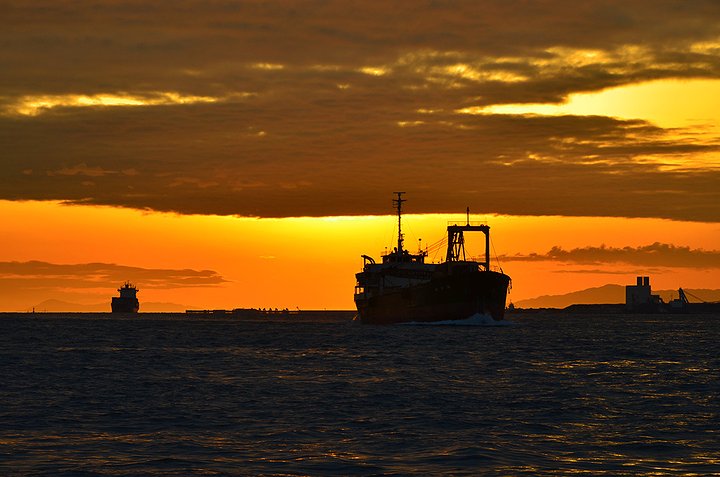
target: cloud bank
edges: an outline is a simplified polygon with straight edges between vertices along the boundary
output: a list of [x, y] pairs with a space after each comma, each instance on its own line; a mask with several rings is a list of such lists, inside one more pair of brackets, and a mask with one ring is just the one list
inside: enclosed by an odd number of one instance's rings
[[693, 249], [689, 247], [655, 242], [649, 245], [637, 247], [585, 247], [566, 250], [557, 246], [551, 248], [547, 253], [541, 254], [533, 253], [501, 256], [502, 260], [507, 262], [512, 261], [528, 262], [543, 261], [552, 261], [588, 265], [611, 264], [624, 264], [648, 267], [677, 268], [720, 269], [720, 251], [714, 250]]
[[595, 116], [556, 117], [477, 113], [492, 105], [561, 102], [570, 94], [666, 78], [720, 78], [720, 4], [714, 1], [558, 2], [491, 1], [346, 3], [313, 1], [147, 3], [129, 0], [98, 3], [9, 0], [0, 7], [0, 143], [0, 199], [40, 199], [190, 213], [280, 217], [387, 213], [391, 190], [411, 191], [414, 212], [450, 212], [470, 206], [477, 212], [532, 215], [598, 215], [720, 221], [720, 171], [713, 161], [720, 141], [686, 131], [664, 129], [644, 121]]
[[130, 280], [140, 288], [155, 289], [167, 289], [193, 287], [211, 287], [218, 286], [227, 281], [216, 272], [211, 270], [173, 269], [153, 269], [102, 263], [74, 264], [57, 264], [39, 261], [17, 262], [0, 262], [0, 283], [12, 288], [37, 289], [73, 289], [106, 288], [112, 290], [122, 285], [126, 280]]

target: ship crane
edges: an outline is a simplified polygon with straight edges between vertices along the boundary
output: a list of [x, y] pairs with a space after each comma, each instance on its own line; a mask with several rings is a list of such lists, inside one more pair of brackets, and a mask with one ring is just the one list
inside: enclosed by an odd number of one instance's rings
[[[697, 312], [705, 310], [706, 311], [710, 311], [717, 310], [716, 306], [719, 302], [709, 302], [679, 287], [678, 292], [678, 298], [671, 300], [669, 304], [671, 310], [689, 311], [693, 311]], [[694, 298], [698, 302], [690, 302], [688, 296]]]
[[689, 301], [686, 295], [687, 295], [697, 300], [702, 303], [718, 303], [716, 302], [709, 302], [689, 292], [685, 291], [681, 288], [678, 290], [679, 294], [679, 299], [683, 301], [685, 303], [689, 303]]
[[681, 288], [679, 288], [678, 291], [679, 296], [678, 299], [682, 304], [686, 304], [690, 302], [689, 301], [684, 290]]
[[485, 259], [484, 264], [485, 270], [490, 271], [490, 227], [487, 225], [471, 225], [469, 219], [469, 206], [466, 211], [467, 217], [465, 225], [450, 225], [447, 227], [448, 235], [448, 242], [446, 258], [447, 262], [466, 261], [464, 232], [470, 232], [479, 231], [485, 233]]

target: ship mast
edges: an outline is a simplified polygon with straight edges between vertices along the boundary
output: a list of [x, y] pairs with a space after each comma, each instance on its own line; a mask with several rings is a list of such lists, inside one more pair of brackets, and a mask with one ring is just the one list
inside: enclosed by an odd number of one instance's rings
[[401, 228], [401, 219], [402, 203], [406, 201], [405, 199], [402, 199], [402, 195], [406, 192], [392, 192], [397, 195], [397, 199], [393, 199], [393, 205], [396, 207], [398, 216], [398, 242], [397, 249], [398, 253], [402, 254], [403, 248], [403, 243], [404, 239]]

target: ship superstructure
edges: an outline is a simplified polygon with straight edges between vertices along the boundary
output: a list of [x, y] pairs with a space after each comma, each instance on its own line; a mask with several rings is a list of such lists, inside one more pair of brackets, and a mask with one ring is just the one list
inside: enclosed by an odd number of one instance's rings
[[139, 290], [128, 281], [126, 281], [122, 287], [117, 290], [121, 295], [118, 297], [113, 297], [111, 303], [111, 308], [113, 313], [137, 313], [139, 310], [139, 302], [136, 295]]
[[[427, 252], [423, 251], [413, 254], [405, 250], [402, 229], [402, 216], [403, 192], [395, 192], [396, 197], [393, 201], [398, 217], [398, 242], [393, 251], [382, 256], [382, 263], [378, 263], [370, 256], [362, 255], [364, 262], [362, 272], [356, 274], [357, 282], [354, 298], [357, 307], [359, 320], [364, 323], [379, 324], [464, 320], [479, 314], [501, 321], [504, 316], [506, 297], [511, 278], [500, 271], [490, 270], [490, 226], [470, 223], [468, 209], [467, 222], [461, 225], [454, 224], [447, 227], [447, 248], [445, 261], [437, 264], [425, 262]], [[485, 250], [484, 261], [480, 262], [467, 258], [465, 250], [465, 232], [482, 232], [485, 236]]]

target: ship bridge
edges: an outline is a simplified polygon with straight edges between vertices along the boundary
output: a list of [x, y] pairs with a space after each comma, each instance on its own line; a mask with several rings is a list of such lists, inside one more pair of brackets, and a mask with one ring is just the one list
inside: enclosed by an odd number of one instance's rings
[[406, 250], [399, 251], [395, 249], [391, 252], [381, 256], [383, 263], [424, 263], [425, 257], [427, 257], [427, 252], [421, 251], [417, 254], [412, 254]]

